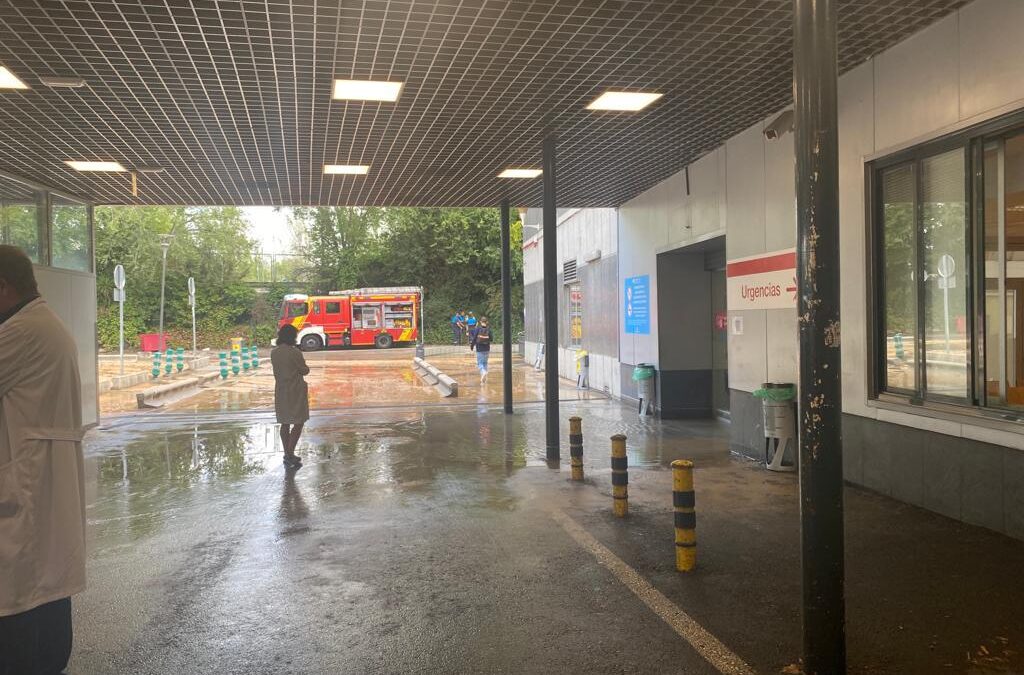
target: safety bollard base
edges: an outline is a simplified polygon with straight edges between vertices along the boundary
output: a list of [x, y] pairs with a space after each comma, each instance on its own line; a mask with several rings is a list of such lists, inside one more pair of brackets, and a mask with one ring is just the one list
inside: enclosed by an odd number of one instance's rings
[[676, 569], [680, 572], [689, 572], [696, 568], [696, 555], [697, 551], [695, 499], [693, 476], [693, 462], [688, 460], [674, 460], [671, 465], [673, 476], [673, 501], [676, 559]]
[[689, 572], [694, 570], [696, 566], [696, 551], [695, 544], [690, 544], [684, 545], [677, 542], [676, 547], [676, 569], [680, 572]]

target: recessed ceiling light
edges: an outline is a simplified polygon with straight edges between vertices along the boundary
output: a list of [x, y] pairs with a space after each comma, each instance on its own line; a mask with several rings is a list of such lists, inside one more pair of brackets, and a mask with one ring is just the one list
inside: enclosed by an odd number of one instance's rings
[[142, 165], [135, 167], [135, 170], [140, 173], [160, 173], [165, 170], [163, 166], [155, 165]]
[[542, 170], [538, 169], [516, 168], [509, 168], [498, 174], [498, 178], [536, 178], [542, 174]]
[[377, 101], [392, 102], [396, 101], [403, 85], [401, 82], [348, 80], [335, 80], [333, 98], [338, 100]]
[[42, 84], [52, 87], [68, 87], [75, 88], [84, 86], [85, 82], [84, 78], [76, 77], [42, 76], [40, 80]]
[[664, 95], [660, 93], [650, 93], [607, 91], [586, 107], [591, 110], [628, 111], [638, 111], [646, 107]]
[[356, 175], [362, 175], [367, 174], [370, 165], [324, 165], [324, 174], [331, 174]]
[[113, 161], [81, 161], [69, 160], [64, 162], [73, 169], [77, 171], [88, 172], [125, 172], [126, 170], [120, 163]]
[[8, 69], [4, 66], [0, 66], [0, 88], [15, 89], [28, 89], [27, 85], [16, 76]]

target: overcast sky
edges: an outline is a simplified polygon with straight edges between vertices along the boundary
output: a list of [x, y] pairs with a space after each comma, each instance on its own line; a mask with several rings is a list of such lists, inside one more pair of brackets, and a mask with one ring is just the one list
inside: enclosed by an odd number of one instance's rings
[[275, 207], [255, 206], [242, 208], [244, 216], [249, 223], [250, 234], [258, 243], [258, 247], [264, 253], [290, 253], [291, 235], [288, 225], [288, 218], [291, 212], [290, 208], [275, 209]]

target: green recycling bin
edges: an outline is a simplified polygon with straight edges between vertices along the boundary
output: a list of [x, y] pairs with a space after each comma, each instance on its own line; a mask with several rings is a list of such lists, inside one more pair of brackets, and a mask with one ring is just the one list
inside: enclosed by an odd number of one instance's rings
[[791, 383], [765, 383], [752, 394], [762, 400], [763, 412], [763, 425], [765, 440], [765, 467], [771, 471], [796, 472], [798, 462], [796, 420], [796, 386]]
[[653, 413], [654, 409], [653, 405], [655, 396], [655, 379], [656, 371], [654, 365], [642, 363], [635, 366], [632, 375], [632, 380], [637, 383], [638, 411], [641, 416], [645, 416]]

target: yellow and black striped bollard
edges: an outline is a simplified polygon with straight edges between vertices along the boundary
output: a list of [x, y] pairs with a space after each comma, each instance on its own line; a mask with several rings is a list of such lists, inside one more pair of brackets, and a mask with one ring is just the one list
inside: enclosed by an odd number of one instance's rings
[[582, 421], [580, 417], [574, 416], [569, 419], [570, 429], [569, 441], [571, 464], [571, 479], [574, 481], [584, 481], [583, 456], [583, 446]]
[[693, 478], [693, 462], [688, 460], [674, 460], [671, 465], [673, 474], [673, 495], [676, 561], [677, 571], [684, 572], [692, 571], [695, 567], [696, 561], [696, 525], [695, 498]]
[[611, 437], [612, 449], [611, 456], [612, 476], [613, 508], [614, 515], [618, 517], [625, 517], [628, 512], [628, 468], [626, 452], [626, 436], [618, 434]]

